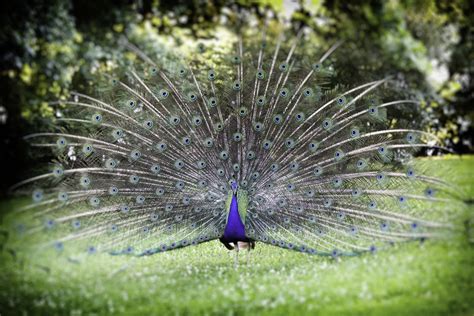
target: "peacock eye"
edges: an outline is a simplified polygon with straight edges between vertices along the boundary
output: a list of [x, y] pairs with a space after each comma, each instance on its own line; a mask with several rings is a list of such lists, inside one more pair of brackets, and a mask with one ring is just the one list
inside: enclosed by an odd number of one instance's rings
[[59, 192], [58, 195], [58, 200], [62, 202], [66, 202], [67, 201], [69, 196], [68, 195], [66, 192]]
[[163, 142], [161, 142], [157, 144], [156, 147], [157, 150], [162, 153], [163, 152], [167, 149], [167, 144]]
[[208, 73], [208, 79], [212, 81], [213, 80], [215, 79], [216, 75], [214, 70], [210, 70]]
[[240, 57], [236, 56], [235, 55], [232, 59], [232, 62], [235, 64], [240, 64], [241, 60]]
[[290, 170], [293, 171], [297, 171], [299, 167], [299, 164], [296, 162], [294, 162], [290, 164]]
[[129, 103], [128, 103], [130, 108], [133, 108], [131, 109], [135, 108], [136, 104], [135, 101], [129, 101]]
[[215, 107], [217, 105], [217, 101], [216, 98], [212, 97], [213, 98], [210, 98], [208, 102], [208, 106], [211, 108]]
[[80, 228], [81, 224], [82, 223], [78, 220], [74, 220], [72, 223], [73, 228], [77, 229]]
[[178, 159], [174, 162], [174, 164], [175, 168], [179, 170], [183, 168], [184, 166], [184, 162], [182, 160]]
[[129, 182], [133, 184], [137, 184], [139, 182], [140, 178], [136, 175], [131, 175], [129, 178]]
[[113, 186], [109, 188], [109, 194], [112, 195], [116, 195], [118, 192], [118, 188]]
[[60, 165], [56, 166], [55, 166], [53, 170], [53, 175], [56, 177], [61, 177], [64, 173], [64, 168]]
[[207, 148], [211, 148], [213, 146], [214, 142], [212, 138], [206, 138], [204, 142], [204, 144]]
[[242, 140], [242, 134], [240, 133], [234, 133], [233, 138], [234, 141], [239, 142]]
[[336, 161], [340, 161], [344, 156], [344, 152], [342, 150], [338, 149], [337, 151], [336, 149], [335, 155], [334, 153], [335, 159]]
[[90, 205], [96, 207], [97, 205], [98, 207], [100, 203], [100, 199], [97, 197], [91, 197], [89, 201]]
[[193, 119], [193, 124], [196, 126], [200, 126], [202, 122], [201, 118], [199, 116], [195, 116]]
[[100, 114], [94, 114], [92, 117], [93, 122], [98, 123], [102, 122], [102, 115]]
[[332, 126], [332, 120], [330, 119], [325, 119], [322, 124], [324, 129], [327, 130], [329, 130]]
[[169, 92], [167, 90], [163, 89], [162, 88], [159, 92], [159, 96], [160, 95], [162, 99], [166, 99], [169, 95]]
[[137, 150], [132, 150], [130, 154], [130, 157], [134, 160], [138, 160], [141, 156], [141, 152]]
[[37, 190], [34, 190], [32, 194], [32, 198], [34, 202], [39, 202], [43, 199], [44, 193], [43, 195], [43, 190], [39, 189], [35, 189]]
[[270, 149], [270, 148], [272, 144], [272, 142], [268, 140], [264, 140], [264, 142], [262, 146], [264, 149]]
[[427, 188], [425, 191], [425, 195], [428, 197], [433, 197], [435, 194], [434, 190], [430, 188]]
[[258, 102], [256, 102], [258, 106], [262, 106], [266, 104], [266, 98], [263, 96], [258, 96], [257, 101]]
[[177, 181], [175, 185], [176, 189], [181, 190], [183, 189], [185, 185], [184, 182], [181, 181]]
[[239, 110], [240, 117], [241, 115], [242, 117], [246, 115], [247, 113], [247, 108], [243, 107], [242, 106]]
[[296, 114], [295, 118], [296, 122], [300, 123], [304, 121], [305, 117], [305, 114], [302, 112], [300, 112]]
[[189, 136], [186, 136], [182, 138], [182, 144], [186, 146], [190, 145], [191, 144], [191, 140]]
[[119, 139], [123, 137], [123, 131], [119, 129], [117, 129], [112, 132], [114, 133], [112, 133], [114, 138], [118, 140]]
[[286, 147], [289, 149], [293, 149], [295, 146], [295, 141], [292, 139], [287, 139], [285, 142]]
[[229, 156], [228, 152], [224, 150], [225, 151], [221, 151], [219, 155], [220, 159], [223, 160], [227, 160], [227, 159]]
[[340, 106], [345, 104], [346, 102], [346, 98], [344, 96], [340, 96], [342, 97], [337, 98], [337, 104], [340, 105]]
[[278, 125], [279, 124], [281, 123], [282, 119], [282, 115], [278, 114], [279, 115], [275, 115], [273, 118], [273, 122]]
[[322, 68], [321, 64], [317, 63], [316, 63], [314, 64], [313, 65], [313, 70], [317, 72], [320, 71], [321, 67]]
[[285, 88], [280, 91], [280, 96], [282, 97], [286, 97], [289, 93], [288, 89]]
[[311, 88], [307, 88], [303, 90], [303, 95], [306, 97], [312, 96], [313, 94], [313, 92]]
[[82, 149], [83, 153], [86, 155], [88, 155], [92, 153], [93, 151], [93, 146], [89, 144], [85, 144]]
[[288, 68], [288, 64], [285, 62], [284, 62], [280, 64], [279, 67], [280, 71], [285, 72], [286, 72], [287, 68]]
[[180, 117], [174, 115], [170, 117], [169, 121], [171, 125], [177, 126], [180, 122]]
[[317, 176], [319, 176], [323, 174], [323, 168], [321, 167], [316, 167], [314, 171], [314, 174]]
[[58, 147], [59, 149], [60, 147], [60, 149], [65, 147], [67, 144], [67, 142], [65, 138], [64, 137], [60, 137], [60, 139], [59, 137], [56, 143]]
[[241, 89], [241, 85], [240, 81], [234, 81], [233, 85], [233, 89], [237, 91], [239, 91]]
[[156, 174], [160, 172], [161, 169], [159, 165], [157, 164], [153, 164], [151, 168], [151, 171]]
[[263, 123], [259, 122], [256, 122], [254, 125], [254, 130], [257, 132], [259, 132], [263, 130], [263, 125], [264, 127]]
[[82, 176], [80, 179], [80, 185], [85, 188], [89, 186], [91, 182], [91, 180], [86, 176]]
[[151, 129], [153, 126], [153, 122], [149, 120], [144, 122], [144, 127], [148, 129]]

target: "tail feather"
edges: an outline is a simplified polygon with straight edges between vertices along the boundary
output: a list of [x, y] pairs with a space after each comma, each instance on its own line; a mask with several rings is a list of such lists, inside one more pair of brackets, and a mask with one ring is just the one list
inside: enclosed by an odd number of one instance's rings
[[128, 69], [123, 76], [104, 75], [97, 97], [75, 92], [71, 100], [56, 102], [66, 107], [57, 119], [58, 131], [32, 134], [24, 137], [39, 149], [53, 150], [58, 156], [48, 172], [20, 182], [13, 188], [22, 193], [32, 190], [34, 203], [24, 208], [31, 234], [39, 235], [38, 242], [65, 252], [67, 244], [74, 243], [90, 254], [101, 250], [115, 255], [130, 254], [143, 256], [221, 238], [227, 219], [226, 201], [231, 179], [237, 181], [240, 189], [248, 192], [248, 208], [245, 220], [246, 233], [250, 239], [289, 249], [328, 256], [351, 255], [383, 248], [392, 243], [441, 236], [451, 228], [444, 211], [452, 202], [449, 184], [429, 175], [418, 174], [410, 161], [413, 155], [421, 148], [443, 148], [435, 136], [398, 123], [390, 117], [391, 109], [419, 105], [417, 100], [389, 100], [379, 91], [390, 84], [390, 78], [372, 81], [348, 89], [333, 83], [335, 72], [329, 61], [342, 42], [336, 43], [316, 58], [307, 55], [311, 45], [311, 35], [303, 29], [288, 41], [284, 34], [274, 38], [266, 29], [259, 34], [247, 30], [236, 38], [233, 55], [224, 57], [218, 53], [210, 61], [208, 51], [197, 55], [196, 62], [188, 63], [177, 57], [168, 62], [152, 58], [131, 43], [125, 42], [128, 48], [142, 60]]

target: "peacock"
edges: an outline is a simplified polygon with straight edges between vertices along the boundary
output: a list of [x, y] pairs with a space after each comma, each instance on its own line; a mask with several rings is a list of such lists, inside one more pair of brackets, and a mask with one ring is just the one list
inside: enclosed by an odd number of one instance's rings
[[431, 148], [444, 149], [436, 136], [410, 127], [399, 113], [418, 107], [420, 101], [414, 98], [393, 99], [390, 90], [395, 84], [392, 78], [380, 78], [349, 87], [338, 83], [333, 59], [343, 42], [335, 42], [323, 50], [312, 43], [311, 30], [306, 27], [295, 30], [267, 24], [242, 28], [225, 38], [232, 43], [232, 53], [223, 53], [215, 43], [225, 39], [218, 38], [206, 43], [199, 43], [195, 53], [212, 52], [204, 61], [175, 55], [165, 59], [159, 50], [146, 52], [126, 38], [120, 41], [137, 59], [132, 63], [101, 75], [94, 84], [94, 93], [73, 92], [69, 99], [49, 103], [57, 107], [54, 130], [24, 136], [35, 150], [48, 152], [55, 158], [36, 175], [15, 185], [13, 191], [31, 196], [33, 201], [17, 212], [30, 218], [24, 233], [35, 235], [35, 249], [49, 248], [61, 253], [79, 249], [86, 255], [102, 252], [112, 255], [147, 256], [218, 239], [227, 250], [254, 249], [257, 242], [304, 253], [333, 257], [379, 251], [395, 243], [443, 236], [452, 227], [445, 214], [452, 200], [449, 184], [425, 172], [423, 165], [412, 159], [417, 152]]

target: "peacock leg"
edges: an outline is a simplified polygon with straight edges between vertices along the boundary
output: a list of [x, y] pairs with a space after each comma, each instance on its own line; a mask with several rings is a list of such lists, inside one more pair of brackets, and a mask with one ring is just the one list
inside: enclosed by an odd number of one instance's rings
[[234, 267], [237, 268], [238, 266], [238, 262], [239, 246], [237, 241], [235, 244], [235, 256]]
[[248, 244], [247, 253], [247, 264], [248, 266], [250, 262], [251, 250], [250, 243]]

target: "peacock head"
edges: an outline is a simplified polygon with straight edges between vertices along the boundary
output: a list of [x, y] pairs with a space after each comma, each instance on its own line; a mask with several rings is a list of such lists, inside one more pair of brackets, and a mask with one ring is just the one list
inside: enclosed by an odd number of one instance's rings
[[234, 194], [236, 194], [238, 187], [237, 181], [233, 179], [230, 182], [231, 188]]

